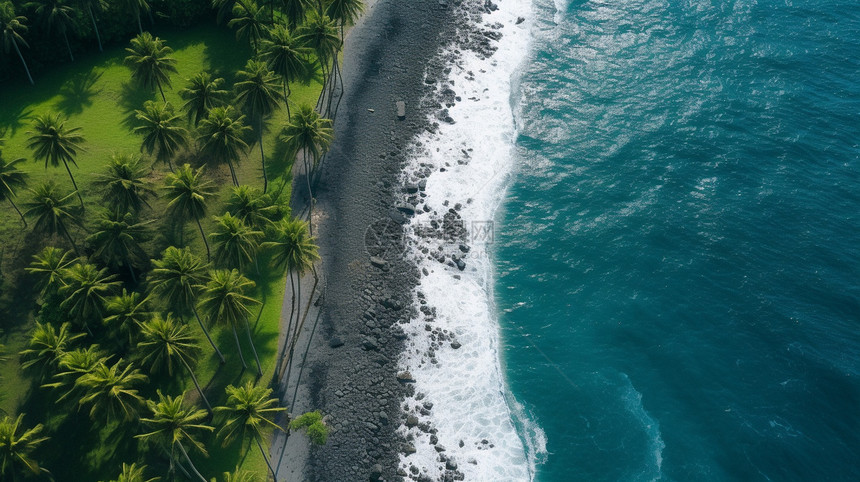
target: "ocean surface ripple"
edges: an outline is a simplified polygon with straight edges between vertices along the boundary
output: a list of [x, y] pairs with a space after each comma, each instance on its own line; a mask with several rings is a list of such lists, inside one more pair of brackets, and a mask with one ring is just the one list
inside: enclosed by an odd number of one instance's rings
[[596, 1], [535, 0], [529, 56], [512, 93], [517, 128], [514, 179], [496, 216], [494, 299], [499, 318], [505, 378], [513, 396], [545, 432], [547, 455], [537, 467], [537, 480], [860, 480], [860, 189], [860, 3], [820, 0], [671, 1], [666, 0]]

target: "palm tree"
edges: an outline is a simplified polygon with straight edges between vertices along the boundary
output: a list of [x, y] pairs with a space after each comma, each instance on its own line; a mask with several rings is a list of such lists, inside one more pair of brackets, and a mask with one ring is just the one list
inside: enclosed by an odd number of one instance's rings
[[150, 11], [150, 6], [147, 0], [121, 0], [119, 1], [125, 5], [127, 10], [135, 16], [139, 29], [139, 34], [144, 34], [142, 27], [140, 16], [141, 11], [148, 12]]
[[73, 320], [79, 323], [92, 335], [89, 325], [89, 321], [98, 321], [103, 319], [105, 298], [111, 294], [120, 283], [116, 279], [116, 275], [108, 275], [106, 269], [98, 269], [94, 264], [78, 262], [66, 270], [66, 276], [67, 284], [60, 289], [60, 293], [66, 297], [60, 305]]
[[202, 482], [207, 482], [194, 465], [183, 443], [189, 444], [203, 454], [207, 453], [203, 444], [196, 439], [196, 433], [204, 431], [214, 431], [213, 427], [201, 423], [207, 416], [206, 410], [187, 408], [183, 406], [184, 394], [177, 397], [165, 396], [158, 390], [159, 402], [147, 401], [147, 405], [152, 413], [152, 417], [140, 419], [149, 427], [151, 431], [135, 436], [144, 440], [152, 440], [170, 450], [171, 458], [171, 471], [174, 463], [174, 450], [178, 449], [193, 471]]
[[287, 19], [289, 28], [294, 31], [297, 26], [303, 24], [307, 17], [307, 13], [311, 8], [311, 0], [282, 0], [282, 10]]
[[24, 204], [25, 216], [35, 218], [34, 231], [50, 234], [63, 234], [78, 254], [78, 249], [67, 228], [67, 223], [71, 222], [78, 224], [78, 216], [70, 210], [70, 201], [74, 193], [64, 195], [58, 192], [58, 186], [51, 180], [30, 190], [32, 194], [32, 200]]
[[251, 127], [244, 124], [245, 115], [234, 118], [235, 114], [231, 106], [219, 107], [211, 109], [207, 118], [200, 122], [197, 140], [203, 155], [217, 162], [228, 163], [234, 185], [239, 186], [234, 167], [234, 162], [238, 162], [244, 152], [249, 148], [244, 139]]
[[234, 8], [238, 5], [245, 6], [245, 0], [212, 0], [212, 7], [217, 9], [217, 21], [220, 23], [226, 17], [232, 13]]
[[111, 482], [156, 482], [160, 478], [158, 477], [147, 479], [145, 478], [144, 473], [147, 467], [146, 465], [138, 465], [135, 463], [130, 464], [122, 463], [122, 471], [116, 480]]
[[259, 189], [250, 187], [246, 185], [232, 188], [231, 195], [226, 204], [227, 211], [238, 218], [247, 225], [258, 231], [263, 231], [268, 228], [279, 213], [279, 208], [273, 201], [270, 195], [264, 193]]
[[138, 282], [134, 270], [135, 266], [146, 262], [149, 258], [139, 243], [146, 240], [149, 235], [147, 226], [155, 220], [140, 222], [132, 213], [115, 210], [107, 210], [100, 213], [95, 224], [95, 232], [87, 238], [87, 242], [93, 247], [94, 251], [92, 257], [101, 261], [109, 268], [115, 270], [124, 265], [128, 270], [134, 283]]
[[211, 109], [215, 107], [225, 105], [227, 100], [228, 92], [220, 88], [224, 82], [224, 78], [212, 78], [210, 73], [203, 71], [188, 79], [186, 88], [179, 91], [179, 94], [184, 101], [183, 108], [187, 113], [189, 120], [192, 120], [195, 127], [206, 117]]
[[96, 34], [98, 44], [100, 52], [104, 50], [101, 43], [100, 34], [94, 13], [94, 11], [103, 11], [108, 5], [107, 0], [77, 0], [78, 4], [87, 11], [91, 19], [95, 34]]
[[144, 109], [135, 111], [139, 124], [133, 131], [144, 136], [141, 150], [146, 150], [151, 156], [155, 151], [157, 160], [167, 163], [172, 172], [173, 166], [171, 160], [180, 149], [187, 144], [187, 130], [181, 126], [181, 116], [175, 113], [171, 103], [158, 103], [148, 100], [144, 105]]
[[247, 0], [234, 6], [232, 13], [234, 17], [228, 23], [228, 27], [237, 29], [236, 34], [237, 39], [248, 39], [253, 46], [255, 55], [258, 53], [258, 44], [260, 39], [263, 35], [264, 26], [266, 21], [264, 9], [260, 8], [253, 0]]
[[256, 260], [260, 240], [263, 236], [263, 232], [255, 230], [244, 223], [238, 218], [226, 212], [223, 216], [215, 217], [216, 223], [215, 232], [210, 234], [214, 247], [214, 262], [218, 265], [225, 267], [243, 270], [248, 263]]
[[207, 208], [207, 202], [214, 192], [211, 181], [202, 178], [203, 168], [194, 170], [186, 163], [174, 173], [168, 174], [166, 181], [167, 183], [165, 190], [168, 201], [168, 211], [170, 215], [175, 216], [184, 221], [192, 219], [196, 221], [207, 252], [207, 258], [210, 257], [210, 249], [200, 220], [205, 215]]
[[321, 12], [312, 12], [305, 23], [297, 30], [297, 40], [315, 52], [321, 68], [323, 77], [323, 88], [317, 105], [321, 107], [326, 94], [329, 78], [328, 66], [332, 61], [336, 61], [336, 53], [340, 46], [340, 41], [336, 24], [326, 15]]
[[[153, 314], [148, 307], [149, 297], [136, 292], [128, 292], [124, 287], [122, 293], [106, 299], [105, 308], [107, 315], [102, 322], [108, 327], [110, 335], [108, 339], [114, 340], [118, 344], [124, 348], [134, 346], [143, 325]], [[120, 341], [127, 340], [127, 344]]]
[[77, 259], [70, 256], [69, 252], [52, 246], [48, 246], [38, 253], [33, 256], [33, 260], [25, 270], [29, 273], [36, 275], [39, 279], [36, 286], [40, 289], [40, 295], [43, 296], [48, 293], [54, 293], [66, 284], [65, 278], [66, 274], [66, 269], [74, 263]]
[[233, 472], [225, 472], [223, 475], [223, 482], [259, 482], [259, 478], [255, 473], [244, 470], [237, 467]]
[[[314, 239], [309, 233], [309, 224], [297, 218], [278, 222], [271, 231], [271, 240], [262, 244], [262, 248], [273, 251], [272, 260], [275, 267], [287, 270], [292, 293], [291, 302], [291, 308], [286, 335], [287, 341], [279, 357], [278, 367], [274, 376], [280, 377], [282, 364], [287, 353], [292, 354], [294, 341], [299, 333], [298, 320], [301, 314], [301, 279], [305, 272], [313, 267], [314, 262], [319, 261], [318, 247], [314, 244]], [[296, 335], [292, 335], [293, 315], [296, 311]]]
[[278, 400], [270, 396], [273, 390], [260, 386], [255, 386], [253, 382], [249, 381], [243, 386], [237, 387], [230, 385], [225, 389], [228, 396], [226, 406], [217, 407], [215, 411], [224, 414], [225, 421], [217, 434], [223, 441], [225, 447], [237, 439], [244, 440], [250, 437], [255, 441], [275, 480], [277, 480], [277, 476], [262, 444], [262, 440], [269, 430], [283, 429], [272, 420], [276, 415], [286, 409], [278, 406]]
[[24, 360], [21, 365], [25, 369], [36, 366], [39, 370], [42, 378], [55, 372], [63, 355], [75, 340], [83, 336], [83, 334], [72, 334], [70, 323], [63, 323], [59, 330], [49, 323], [41, 323], [37, 321], [28, 343], [28, 348], [19, 353]]
[[309, 199], [309, 220], [313, 204], [313, 198], [310, 179], [313, 168], [320, 157], [329, 147], [333, 139], [332, 120], [321, 117], [311, 106], [306, 104], [301, 106], [284, 128], [282, 134], [282, 139], [286, 144], [289, 150], [294, 153], [302, 152]]
[[262, 138], [264, 127], [264, 118], [270, 115], [284, 98], [277, 88], [275, 74], [270, 71], [264, 62], [249, 59], [244, 69], [237, 72], [237, 81], [235, 85], [236, 99], [246, 110], [255, 122], [258, 134], [258, 142], [260, 147], [264, 185], [263, 192], [266, 193], [268, 183]]
[[210, 272], [209, 280], [204, 289], [204, 297], [200, 303], [200, 309], [213, 321], [219, 321], [231, 327], [243, 367], [247, 368], [242, 352], [237, 333], [237, 326], [241, 321], [245, 322], [249, 342], [253, 351], [258, 368], [258, 373], [262, 376], [262, 370], [252, 338], [248, 318], [251, 314], [249, 306], [260, 302], [244, 294], [248, 290], [253, 289], [256, 284], [240, 274], [237, 269], [231, 270], [215, 270]]
[[67, 390], [57, 399], [58, 402], [66, 399], [80, 391], [77, 381], [81, 376], [91, 372], [100, 364], [106, 363], [110, 358], [101, 349], [96, 343], [85, 348], [79, 348], [64, 352], [60, 357], [59, 364], [59, 371], [52, 377], [58, 381], [48, 384], [41, 385], [44, 388], [59, 388], [63, 387]]
[[[125, 62], [132, 70], [132, 77], [138, 81], [144, 88], [150, 89], [157, 87], [165, 103], [166, 101], [162, 86], [171, 86], [169, 74], [178, 72], [175, 67], [176, 60], [168, 55], [173, 53], [172, 49], [164, 44], [163, 40], [157, 37], [153, 37], [149, 32], [143, 32], [131, 40], [131, 47], [125, 50], [131, 54], [125, 58]], [[143, 0], [129, 0], [133, 2]]]
[[199, 287], [204, 281], [207, 264], [195, 256], [188, 247], [181, 249], [171, 246], [164, 250], [161, 260], [152, 260], [155, 267], [150, 273], [148, 283], [150, 291], [164, 298], [168, 306], [182, 313], [192, 311], [208, 341], [215, 351], [220, 359], [221, 363], [225, 362], [224, 356], [212, 339], [210, 334], [200, 317], [196, 307], [196, 299]]
[[195, 363], [197, 354], [200, 348], [187, 325], [177, 324], [169, 313], [165, 318], [157, 315], [146, 321], [141, 325], [142, 335], [142, 341], [137, 345], [141, 358], [142, 363], [149, 366], [152, 373], [156, 373], [165, 368], [169, 376], [173, 376], [173, 367], [175, 363], [181, 364], [188, 372], [204, 403], [210, 414], [212, 413], [212, 408], [201, 387], [191, 367]]
[[121, 212], [131, 212], [138, 213], [145, 204], [148, 208], [147, 198], [155, 193], [150, 182], [145, 179], [146, 171], [141, 165], [139, 155], [119, 154], [112, 154], [104, 172], [96, 175], [95, 185], [102, 193], [102, 199], [111, 207]]
[[23, 16], [16, 16], [13, 3], [9, 0], [0, 3], [0, 32], [2, 36], [4, 52], [8, 53], [13, 47], [19, 57], [24, 68], [30, 83], [34, 86], [34, 82], [24, 58], [20, 50], [19, 44], [29, 47], [21, 34], [27, 31], [27, 26], [23, 24], [27, 19]]
[[33, 130], [27, 133], [32, 135], [28, 140], [28, 147], [34, 150], [34, 159], [39, 160], [44, 160], [46, 170], [49, 164], [56, 167], [61, 161], [66, 168], [83, 208], [83, 201], [69, 166], [70, 162], [77, 167], [75, 158], [85, 139], [79, 133], [81, 128], [77, 127], [66, 129], [65, 122], [58, 113], [54, 117], [49, 114], [41, 114], [34, 119]]
[[285, 25], [277, 24], [268, 31], [268, 37], [262, 41], [262, 49], [261, 58], [266, 61], [269, 68], [281, 78], [288, 119], [291, 117], [289, 102], [290, 90], [289, 83], [303, 77], [309, 69], [307, 59], [312, 50], [302, 46]]
[[91, 404], [89, 415], [92, 420], [101, 420], [107, 423], [118, 420], [132, 421], [136, 419], [141, 405], [144, 401], [135, 387], [147, 381], [147, 377], [132, 365], [125, 363], [120, 359], [110, 367], [105, 363], [98, 364], [90, 372], [82, 375], [75, 384], [85, 390], [85, 395], [78, 401], [81, 406]]
[[71, 60], [74, 61], [67, 34], [68, 30], [75, 28], [75, 11], [71, 6], [67, 5], [61, 0], [37, 0], [30, 3], [30, 5], [35, 6], [35, 13], [40, 16], [45, 27], [46, 34], [50, 34], [52, 30], [56, 29], [63, 37]]
[[0, 200], [6, 198], [19, 215], [26, 228], [28, 226], [25, 218], [13, 200], [16, 195], [17, 189], [26, 186], [27, 174], [21, 171], [17, 168], [17, 164], [24, 162], [25, 158], [19, 158], [7, 162], [3, 157], [0, 151]]
[[20, 414], [14, 420], [6, 415], [0, 424], [0, 474], [7, 480], [17, 480], [19, 474], [30, 475], [50, 474], [45, 468], [40, 467], [39, 463], [31, 457], [31, 453], [43, 443], [48, 440], [48, 437], [39, 437], [44, 427], [40, 424], [19, 434], [24, 414]]

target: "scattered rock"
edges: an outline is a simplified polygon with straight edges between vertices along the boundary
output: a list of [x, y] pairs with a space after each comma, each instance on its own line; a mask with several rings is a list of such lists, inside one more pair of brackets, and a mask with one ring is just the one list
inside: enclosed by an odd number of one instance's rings
[[329, 341], [329, 346], [332, 348], [336, 348], [340, 347], [344, 345], [344, 343], [339, 337], [335, 336]]
[[370, 261], [372, 265], [378, 268], [385, 269], [388, 265], [388, 261], [382, 258], [375, 256], [371, 256]]
[[413, 415], [409, 415], [406, 420], [406, 426], [410, 428], [417, 426], [419, 422], [417, 417]]
[[398, 381], [402, 383], [415, 383], [416, 380], [413, 377], [409, 371], [401, 371], [403, 372], [399, 372], [396, 376]]
[[515, 24], [518, 25], [524, 22], [526, 20], [522, 17], [518, 17]]
[[371, 113], [373, 113], [376, 111], [372, 108], [368, 108], [367, 111]]
[[402, 120], [405, 119], [406, 114], [405, 107], [405, 102], [403, 101], [397, 101], [396, 103], [397, 115], [398, 119]]
[[376, 464], [372, 466], [369, 479], [370, 481], [375, 482], [380, 481], [382, 477], [382, 472], [383, 470], [381, 464]]
[[453, 458], [449, 458], [446, 462], [446, 469], [449, 470], [457, 470], [458, 466], [456, 462]]
[[450, 346], [455, 350], [461, 348], [462, 344], [457, 341], [456, 340], [452, 342]]

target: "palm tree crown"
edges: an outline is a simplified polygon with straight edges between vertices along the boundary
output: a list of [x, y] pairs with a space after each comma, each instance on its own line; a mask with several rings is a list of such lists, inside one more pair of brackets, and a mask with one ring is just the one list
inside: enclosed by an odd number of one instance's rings
[[209, 281], [205, 284], [204, 297], [200, 302], [200, 308], [212, 321], [221, 322], [231, 327], [243, 367], [246, 366], [237, 334], [237, 330], [241, 322], [245, 322], [248, 338], [256, 359], [259, 373], [263, 374], [251, 336], [248, 318], [251, 314], [250, 305], [260, 303], [244, 293], [254, 288], [255, 283], [240, 274], [236, 268], [232, 270], [215, 270], [210, 272]]
[[158, 390], [158, 402], [152, 401], [147, 401], [147, 405], [152, 414], [152, 417], [140, 419], [151, 430], [136, 436], [136, 438], [154, 441], [168, 450], [172, 456], [177, 448], [202, 482], [207, 482], [194, 466], [184, 446], [188, 444], [203, 454], [207, 453], [205, 447], [197, 438], [197, 433], [215, 430], [210, 426], [201, 422], [207, 417], [207, 412], [201, 409], [188, 408], [184, 406], [184, 394], [177, 397], [165, 396]]
[[244, 152], [249, 148], [244, 138], [251, 129], [244, 123], [245, 115], [234, 118], [235, 114], [232, 108], [228, 107], [218, 107], [211, 109], [207, 118], [200, 122], [197, 140], [200, 146], [202, 154], [216, 162], [228, 163], [234, 185], [239, 186], [233, 163], [238, 162]]
[[23, 16], [16, 15], [13, 3], [9, 1], [0, 2], [0, 36], [2, 36], [3, 49], [4, 53], [8, 53], [13, 47], [16, 52], [27, 74], [30, 83], [34, 84], [33, 80], [19, 47], [19, 44], [28, 47], [28, 45], [21, 34], [27, 31], [25, 23], [27, 19]]
[[189, 80], [186, 87], [178, 92], [185, 101], [183, 108], [196, 127], [201, 120], [205, 118], [211, 109], [225, 104], [228, 94], [226, 90], [221, 89], [224, 82], [224, 78], [212, 78], [210, 73], [204, 71], [197, 74]]
[[22, 428], [24, 414], [20, 414], [17, 418], [13, 419], [7, 416], [0, 422], [0, 475], [7, 476], [12, 480], [16, 479], [18, 473], [30, 475], [38, 475], [49, 472], [43, 468], [31, 457], [31, 453], [49, 437], [40, 437], [44, 425], [39, 424], [32, 428], [19, 433]]
[[8, 161], [5, 160], [0, 151], [0, 200], [7, 199], [12, 206], [19, 215], [24, 223], [24, 227], [28, 227], [26, 220], [14, 201], [16, 195], [16, 191], [26, 185], [27, 174], [19, 170], [17, 165], [25, 161], [24, 157]]
[[240, 219], [226, 212], [223, 216], [215, 217], [216, 223], [216, 230], [210, 236], [214, 245], [214, 262], [219, 265], [242, 270], [247, 264], [256, 259], [257, 252], [259, 247], [259, 242], [263, 235], [262, 231], [257, 231], [247, 225]]
[[277, 414], [286, 410], [284, 407], [278, 407], [278, 399], [271, 397], [272, 389], [256, 386], [249, 380], [245, 385], [237, 387], [230, 385], [225, 389], [228, 396], [226, 406], [216, 408], [216, 412], [223, 414], [225, 419], [222, 427], [218, 432], [218, 436], [222, 438], [224, 447], [237, 439], [243, 440], [250, 437], [256, 442], [264, 458], [272, 473], [273, 477], [277, 478], [261, 442], [263, 438], [270, 430], [281, 429], [273, 420]]
[[76, 384], [85, 390], [85, 394], [79, 401], [80, 406], [91, 404], [90, 417], [94, 420], [112, 421], [119, 420], [131, 421], [136, 419], [139, 408], [144, 401], [135, 387], [147, 381], [147, 377], [130, 364], [126, 364], [121, 359], [109, 367], [106, 363], [101, 363], [95, 366], [92, 371], [81, 376]]
[[30, 338], [28, 348], [21, 352], [22, 358], [26, 360], [22, 364], [22, 368], [39, 367], [43, 377], [56, 371], [61, 358], [75, 340], [83, 336], [83, 334], [72, 334], [70, 323], [63, 323], [59, 330], [49, 323], [36, 322], [36, 326]]
[[169, 55], [174, 52], [171, 48], [165, 45], [162, 39], [153, 36], [148, 32], [143, 32], [131, 40], [131, 47], [125, 50], [131, 54], [125, 58], [125, 62], [132, 70], [132, 77], [142, 84], [144, 88], [151, 89], [157, 87], [164, 101], [167, 102], [163, 90], [164, 86], [171, 86], [169, 73], [176, 73], [176, 60]]
[[276, 224], [272, 231], [272, 240], [263, 243], [261, 247], [273, 250], [272, 261], [275, 266], [302, 274], [313, 266], [313, 263], [319, 259], [318, 249], [312, 236], [310, 236], [308, 223], [296, 218], [284, 220]]
[[139, 155], [119, 154], [112, 154], [104, 173], [96, 174], [95, 185], [101, 189], [103, 200], [113, 208], [122, 212], [139, 212], [144, 205], [148, 207], [147, 199], [154, 194], [151, 183], [146, 180], [146, 171], [141, 165]]
[[60, 293], [66, 297], [61, 305], [72, 319], [83, 325], [89, 332], [89, 321], [100, 321], [104, 315], [104, 305], [106, 296], [110, 295], [119, 284], [116, 280], [116, 275], [108, 275], [106, 269], [99, 269], [93, 264], [80, 262], [75, 264], [66, 271], [67, 284], [61, 288]]
[[202, 177], [203, 169], [201, 168], [194, 170], [186, 163], [174, 173], [168, 175], [166, 180], [167, 184], [165, 190], [168, 201], [168, 210], [170, 214], [176, 216], [181, 220], [195, 220], [197, 224], [207, 250], [207, 256], [209, 256], [209, 246], [200, 221], [206, 212], [208, 199], [213, 195], [214, 189], [211, 182]]
[[276, 75], [270, 71], [265, 63], [257, 60], [249, 60], [244, 69], [236, 73], [238, 81], [235, 85], [236, 99], [247, 111], [256, 125], [262, 162], [262, 170], [264, 182], [264, 192], [267, 191], [268, 182], [262, 138], [264, 127], [264, 118], [271, 114], [285, 97], [278, 90]]
[[80, 127], [66, 128], [65, 123], [60, 114], [53, 115], [47, 114], [41, 114], [34, 119], [33, 130], [27, 133], [32, 135], [28, 140], [28, 147], [33, 149], [35, 160], [44, 160], [46, 169], [49, 164], [56, 167], [62, 162], [66, 168], [83, 208], [83, 202], [74, 178], [69, 167], [69, 162], [77, 167], [75, 159], [85, 139], [80, 134]]
[[[262, 41], [261, 51], [261, 58], [266, 61], [269, 68], [281, 78], [284, 98], [288, 99], [290, 92], [289, 83], [304, 77], [307, 73], [309, 68], [307, 59], [312, 50], [305, 47], [296, 39], [285, 25], [277, 24], [268, 31], [268, 38]], [[287, 117], [291, 117], [289, 102], [285, 102], [287, 109]]]
[[111, 269], [115, 270], [122, 266], [126, 267], [134, 280], [136, 280], [134, 268], [146, 262], [149, 258], [139, 243], [145, 241], [149, 234], [148, 226], [153, 220], [141, 222], [131, 213], [117, 210], [107, 210], [101, 212], [95, 223], [95, 232], [87, 238], [87, 242], [94, 248], [92, 257], [99, 260]]
[[255, 53], [259, 51], [259, 41], [263, 34], [264, 26], [267, 21], [264, 9], [260, 8], [253, 0], [245, 0], [235, 5], [232, 12], [234, 17], [228, 23], [228, 27], [232, 28], [236, 27], [236, 36], [240, 39], [246, 39], [250, 41]]
[[29, 273], [36, 275], [39, 279], [37, 285], [42, 295], [50, 292], [54, 292], [66, 284], [65, 279], [66, 274], [65, 270], [77, 260], [71, 256], [69, 252], [52, 246], [48, 246], [38, 253], [33, 256], [33, 260], [25, 270]]
[[77, 253], [77, 247], [68, 230], [68, 223], [78, 223], [78, 217], [70, 208], [71, 199], [75, 193], [63, 195], [54, 181], [51, 180], [30, 190], [32, 197], [31, 201], [24, 204], [25, 211], [24, 215], [35, 219], [33, 229], [38, 232], [50, 234], [61, 234], [65, 236]]
[[144, 138], [141, 148], [151, 155], [155, 152], [157, 160], [167, 163], [173, 171], [171, 160], [186, 143], [187, 131], [181, 124], [182, 117], [175, 113], [171, 104], [167, 102], [163, 103], [157, 103], [153, 101], [146, 101], [143, 110], [136, 110], [136, 117], [139, 123], [134, 129], [135, 133], [142, 134]]
[[75, 27], [75, 19], [76, 13], [74, 8], [66, 4], [61, 0], [38, 0], [30, 3], [35, 6], [35, 13], [42, 17], [42, 21], [46, 27], [46, 31], [49, 35], [53, 29], [63, 36], [71, 60], [74, 61], [71, 48], [68, 39], [67, 31]]

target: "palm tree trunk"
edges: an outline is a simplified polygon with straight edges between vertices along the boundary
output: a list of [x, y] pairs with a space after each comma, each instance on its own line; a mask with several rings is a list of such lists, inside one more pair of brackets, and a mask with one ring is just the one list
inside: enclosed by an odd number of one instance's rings
[[234, 184], [234, 186], [238, 187], [239, 185], [237, 177], [235, 173], [234, 167], [232, 163], [232, 161], [228, 161], [228, 166], [230, 170], [232, 179]]
[[281, 373], [281, 365], [287, 353], [287, 344], [290, 338], [290, 331], [291, 331], [293, 315], [295, 306], [295, 294], [296, 294], [292, 271], [288, 271], [287, 274], [291, 287], [291, 303], [287, 329], [285, 333], [284, 343], [281, 348], [276, 359], [276, 368], [273, 374], [273, 383], [279, 382]]
[[126, 257], [126, 263], [133, 282], [136, 286], [137, 284], [137, 280], [130, 258]]
[[192, 310], [199, 324], [207, 339], [217, 354], [220, 359], [220, 363], [224, 364], [226, 360], [222, 353], [213, 341], [209, 332], [204, 325], [197, 311], [196, 307], [192, 306]]
[[72, 54], [72, 50], [71, 50], [69, 41], [68, 40], [67, 34], [64, 30], [63, 35], [71, 61], [74, 62], [74, 58]]
[[191, 377], [193, 382], [199, 393], [205, 405], [208, 412], [211, 416], [213, 412], [212, 408], [199, 383], [192, 369], [184, 359], [180, 357], [180, 362], [184, 365]]
[[201, 224], [199, 218], [195, 218], [197, 224], [207, 252], [207, 260], [211, 260], [210, 248]]
[[202, 482], [208, 482], [199, 472], [196, 467], [191, 460], [188, 454], [184, 448], [181, 443], [177, 443], [186, 461], [189, 465], [195, 474], [199, 477]]
[[287, 360], [287, 383], [289, 380], [289, 373], [291, 372], [292, 362], [295, 346], [301, 331], [304, 325], [315, 290], [319, 280], [316, 274], [315, 267], [312, 270], [314, 270], [315, 281], [312, 287], [308, 301], [305, 308], [305, 312], [300, 323], [297, 321], [296, 327], [290, 347], [290, 349]]
[[25, 69], [25, 71], [32, 86], [33, 84], [34, 86], [34, 82], [28, 67], [18, 46], [16, 41], [15, 41], [13, 37], [13, 45]]
[[304, 150], [303, 158], [306, 168], [306, 174], [305, 172], [308, 195], [308, 215], [309, 233], [312, 237], [313, 233], [312, 215], [313, 203], [313, 197], [310, 179], [312, 170], [311, 163], [308, 159], [308, 150], [306, 147]]
[[288, 122], [291, 118], [291, 114], [289, 104], [289, 97], [291, 93], [291, 92], [288, 86], [288, 82], [286, 78], [284, 80], [283, 87], [284, 91], [285, 105], [287, 110], [288, 118]]
[[[294, 329], [291, 322], [288, 327], [285, 343], [286, 352], [284, 359], [279, 362], [283, 367], [281, 370], [281, 377], [287, 371], [290, 355], [293, 351], [292, 342], [294, 338], [292, 331]], [[295, 273], [296, 283], [295, 282], [296, 289], [294, 299], [296, 303], [296, 327], [298, 324], [298, 318], [300, 317], [301, 303], [301, 273]], [[284, 381], [284, 388], [286, 393], [286, 388], [289, 382], [288, 377]], [[291, 311], [291, 320], [292, 322], [292, 309]]]
[[269, 469], [273, 476], [273, 480], [277, 480], [277, 476], [274, 469], [271, 464], [269, 458], [264, 450], [259, 437], [255, 437], [256, 442], [267, 465]]
[[259, 133], [259, 142], [261, 154], [262, 166], [262, 171], [264, 183], [264, 187], [263, 191], [264, 195], [267, 191], [268, 182], [266, 170], [266, 165], [264, 153], [262, 134], [263, 126], [262, 115], [260, 116], [259, 125], [260, 130]]
[[18, 214], [20, 216], [25, 228], [29, 226], [28, 225], [24, 216], [16, 205], [12, 200], [10, 196], [8, 199], [10, 203]]
[[167, 103], [166, 102], [166, 98], [161, 85], [160, 82], [156, 82], [159, 89], [159, 91], [163, 99], [163, 102]]
[[103, 51], [103, 47], [100, 39], [100, 35], [99, 30], [97, 26], [96, 20], [92, 11], [91, 7], [88, 6], [87, 8], [91, 18], [96, 36], [97, 36], [97, 40], [99, 48], [99, 51], [102, 52]]
[[67, 161], [64, 160], [63, 163], [66, 168], [75, 189], [75, 191], [79, 199], [82, 208], [83, 210], [84, 206], [83, 201], [75, 181], [73, 174], [72, 174], [68, 165]]
[[138, 25], [139, 29], [139, 33], [142, 34], [143, 33], [141, 21], [140, 17], [140, 13], [139, 9], [140, 8], [136, 9], [136, 18]]
[[243, 368], [247, 368], [247, 365], [243, 356], [243, 355], [235, 326], [231, 324], [232, 331], [234, 335], [234, 339], [236, 343], [241, 362], [242, 362], [243, 366]]
[[246, 329], [247, 335], [258, 369], [258, 376], [262, 376], [263, 373], [259, 359], [251, 334], [251, 330], [249, 322], [246, 317], [245, 321], [246, 323]]
[[80, 254], [78, 248], [74, 241], [71, 237], [65, 225], [66, 224], [61, 221], [59, 221], [59, 225], [63, 233], [69, 242], [71, 243], [76, 254], [79, 258]]

